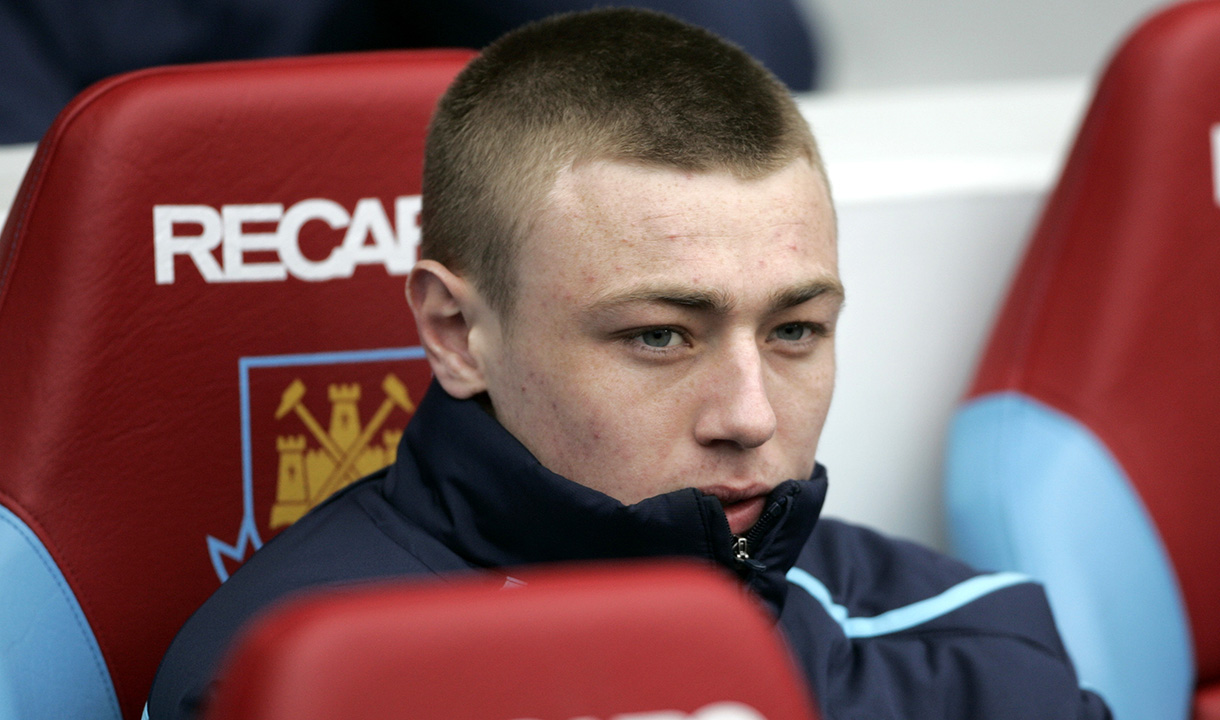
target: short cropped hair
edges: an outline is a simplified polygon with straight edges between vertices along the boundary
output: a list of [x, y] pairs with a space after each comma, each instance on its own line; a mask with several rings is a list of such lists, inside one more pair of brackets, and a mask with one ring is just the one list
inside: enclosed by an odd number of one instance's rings
[[746, 52], [705, 30], [653, 11], [619, 8], [562, 14], [524, 26], [491, 44], [461, 72], [440, 101], [429, 130], [424, 163], [421, 256], [435, 260], [468, 277], [503, 320], [511, 314], [516, 284], [515, 252], [561, 169], [586, 160], [622, 161], [694, 172], [727, 171], [744, 180], [766, 176], [803, 156], [824, 176], [815, 140], [786, 87]]

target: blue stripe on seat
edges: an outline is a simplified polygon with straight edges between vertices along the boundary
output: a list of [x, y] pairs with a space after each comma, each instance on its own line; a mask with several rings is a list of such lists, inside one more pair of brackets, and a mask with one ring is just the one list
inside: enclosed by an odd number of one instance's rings
[[7, 689], [9, 710], [23, 720], [61, 720], [65, 718], [79, 718], [91, 720], [121, 720], [116, 694], [96, 640], [71, 589], [48, 552], [29, 527], [7, 508], [0, 507], [0, 670], [0, 684]]
[[800, 568], [793, 568], [787, 574], [787, 579], [803, 589], [821, 603], [828, 613], [843, 629], [848, 638], [866, 638], [895, 633], [915, 627], [947, 614], [998, 590], [1018, 584], [1031, 582], [1030, 578], [1022, 574], [1010, 572], [980, 575], [953, 586], [937, 595], [872, 617], [850, 617], [847, 608], [834, 602], [828, 589], [819, 580]]

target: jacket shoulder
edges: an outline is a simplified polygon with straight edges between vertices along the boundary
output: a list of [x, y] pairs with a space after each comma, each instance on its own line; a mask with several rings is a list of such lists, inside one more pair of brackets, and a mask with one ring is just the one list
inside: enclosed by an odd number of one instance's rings
[[985, 573], [930, 549], [843, 522], [822, 519], [788, 576], [789, 592], [780, 623], [829, 716], [837, 716], [847, 708], [869, 717], [1016, 718], [1109, 718], [1109, 712], [1099, 697], [1079, 688], [1076, 674], [1060, 639], [1042, 586], [1018, 573]]
[[981, 572], [953, 558], [920, 545], [840, 521], [823, 518], [800, 555], [796, 566], [787, 574], [791, 589], [813, 598], [841, 623], [847, 637], [868, 637], [910, 632], [954, 630], [981, 635], [991, 633], [1020, 636], [1066, 661], [1066, 653], [1059, 638], [1042, 586], [1030, 577], [1013, 572]]
[[894, 538], [864, 527], [824, 517], [815, 529], [799, 557], [796, 566], [820, 580], [854, 615], [874, 614], [916, 602], [939, 593], [980, 573], [961, 562], [913, 542]]
[[261, 547], [195, 611], [176, 636], [161, 663], [149, 697], [149, 716], [158, 720], [193, 717], [210, 686], [225, 651], [246, 623], [262, 612], [290, 596], [311, 590], [390, 578], [434, 575], [440, 572], [470, 569], [465, 563], [406, 520], [386, 502], [381, 489], [386, 477], [384, 470], [350, 485], [323, 503]]

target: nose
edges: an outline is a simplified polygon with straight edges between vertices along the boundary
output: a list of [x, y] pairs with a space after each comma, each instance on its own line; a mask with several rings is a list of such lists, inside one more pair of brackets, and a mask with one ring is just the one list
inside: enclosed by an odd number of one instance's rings
[[703, 445], [729, 444], [745, 449], [758, 447], [768, 441], [776, 432], [776, 418], [768, 391], [762, 353], [753, 337], [728, 345], [710, 365], [702, 402], [695, 426], [696, 440]]

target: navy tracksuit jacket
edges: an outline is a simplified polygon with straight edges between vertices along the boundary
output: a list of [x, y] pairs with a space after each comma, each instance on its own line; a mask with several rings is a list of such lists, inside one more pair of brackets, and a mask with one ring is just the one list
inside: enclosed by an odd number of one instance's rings
[[1070, 720], [1111, 717], [1099, 697], [1079, 688], [1041, 587], [1016, 573], [981, 574], [953, 560], [917, 546], [819, 516], [827, 485], [823, 467], [807, 480], [785, 482], [774, 490], [762, 518], [746, 536], [745, 558], [716, 499], [689, 488], [629, 506], [551, 473], [475, 402], [454, 400], [434, 383], [407, 428], [395, 464], [342, 490], [263, 547], [196, 612], [176, 637], [159, 670], [149, 700], [149, 720], [191, 718], [208, 693], [217, 662], [241, 624], [271, 602], [301, 589], [381, 578], [461, 572], [499, 572], [516, 565], [573, 560], [678, 555], [704, 558], [730, 568], [771, 607], [828, 720], [955, 720]]

